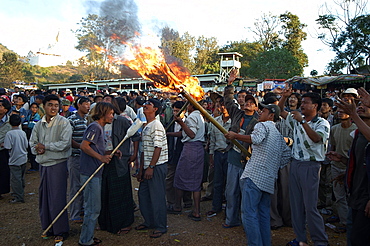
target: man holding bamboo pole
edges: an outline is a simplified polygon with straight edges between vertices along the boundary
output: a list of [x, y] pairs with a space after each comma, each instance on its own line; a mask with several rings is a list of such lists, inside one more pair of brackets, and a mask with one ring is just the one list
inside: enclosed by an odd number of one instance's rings
[[[82, 151], [80, 159], [80, 165], [81, 183], [85, 183], [89, 178], [102, 163], [109, 163], [111, 160], [111, 155], [105, 153], [105, 143], [103, 127], [107, 124], [111, 124], [114, 117], [114, 106], [109, 103], [101, 102], [96, 105], [92, 117], [94, 121], [89, 125], [84, 134], [82, 142], [80, 147]], [[102, 241], [94, 237], [94, 233], [96, 222], [100, 213], [101, 207], [101, 192], [102, 168], [91, 180], [86, 186], [84, 190], [84, 220], [79, 241], [79, 245], [99, 245]], [[120, 156], [122, 153], [118, 150], [116, 155]]]

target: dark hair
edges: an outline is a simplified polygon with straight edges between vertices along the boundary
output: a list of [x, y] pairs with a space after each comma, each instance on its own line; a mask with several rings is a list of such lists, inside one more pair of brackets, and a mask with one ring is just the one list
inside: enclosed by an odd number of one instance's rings
[[172, 108], [177, 108], [181, 109], [185, 103], [186, 102], [180, 101], [176, 101], [176, 102], [172, 104]]
[[244, 93], [248, 94], [248, 91], [243, 89], [241, 90], [236, 94]]
[[277, 98], [277, 94], [272, 92], [267, 92], [263, 97], [264, 101], [266, 101], [266, 99], [270, 97], [274, 97]]
[[332, 108], [334, 104], [332, 99], [328, 98], [322, 98], [322, 103], [327, 103], [329, 106], [330, 107]]
[[298, 108], [299, 108], [301, 104], [302, 100], [302, 98], [301, 94], [297, 93], [298, 92], [293, 92], [290, 97], [293, 95], [298, 99], [297, 109]]
[[30, 109], [33, 105], [36, 105], [39, 109], [39, 104], [35, 102], [34, 102], [30, 105]]
[[19, 99], [19, 97], [22, 98], [23, 102], [26, 103], [28, 102], [28, 100], [27, 96], [23, 94], [18, 94], [20, 95], [16, 95]]
[[321, 97], [318, 93], [311, 92], [305, 93], [302, 97], [302, 98], [307, 97], [311, 98], [312, 104], [316, 104], [318, 105], [317, 110], [318, 112], [321, 108], [322, 102]]
[[90, 101], [87, 97], [83, 96], [82, 96], [78, 98], [74, 103], [75, 108], [78, 110], [78, 104], [83, 104], [85, 102], [90, 102]]
[[21, 123], [21, 117], [17, 114], [12, 114], [9, 119], [9, 122], [11, 126], [19, 126]]
[[46, 105], [46, 103], [52, 100], [54, 100], [58, 101], [58, 102], [61, 107], [61, 103], [60, 100], [58, 96], [54, 94], [49, 94], [51, 95], [47, 95], [43, 100], [43, 105]]
[[0, 103], [1, 102], [3, 107], [6, 109], [7, 109], [7, 113], [10, 111], [11, 107], [11, 106], [10, 102], [6, 99], [2, 99], [4, 98], [0, 99]]
[[94, 114], [92, 115], [92, 119], [94, 120], [98, 120], [102, 118], [106, 115], [108, 111], [112, 110], [115, 111], [115, 106], [114, 108], [113, 104], [105, 102], [98, 102], [94, 108]]
[[58, 94], [60, 97], [64, 97], [65, 93], [66, 92], [60, 90], [59, 89]]
[[127, 106], [127, 103], [125, 99], [121, 97], [117, 97], [119, 98], [116, 98], [116, 101], [118, 105], [120, 112], [121, 113], [125, 111]]

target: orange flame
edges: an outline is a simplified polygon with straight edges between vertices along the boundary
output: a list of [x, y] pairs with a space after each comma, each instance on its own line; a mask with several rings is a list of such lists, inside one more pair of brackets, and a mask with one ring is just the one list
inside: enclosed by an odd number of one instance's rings
[[94, 45], [94, 49], [98, 52], [96, 53], [102, 54], [103, 53], [107, 53], [108, 50], [104, 48], [97, 46], [99, 45]]
[[129, 45], [130, 50], [135, 59], [121, 62], [125, 65], [136, 71], [145, 79], [147, 79], [153, 82], [155, 87], [164, 90], [174, 90], [178, 92], [185, 90], [198, 101], [203, 99], [204, 93], [203, 89], [199, 85], [199, 80], [195, 77], [191, 77], [191, 76], [187, 69], [175, 63], [167, 64], [163, 54], [159, 49], [155, 49], [148, 47], [133, 46]]

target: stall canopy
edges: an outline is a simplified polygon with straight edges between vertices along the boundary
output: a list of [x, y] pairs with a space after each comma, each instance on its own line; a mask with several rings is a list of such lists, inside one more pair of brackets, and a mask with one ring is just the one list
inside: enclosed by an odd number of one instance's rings
[[303, 77], [295, 76], [285, 81], [287, 83], [292, 83], [290, 84], [299, 83], [303, 83], [317, 86], [321, 86], [329, 83], [336, 82], [351, 82], [353, 83], [357, 81], [359, 82], [363, 82], [363, 81], [367, 76], [365, 75], [353, 74], [350, 74], [346, 75], [330, 76], [310, 77]]

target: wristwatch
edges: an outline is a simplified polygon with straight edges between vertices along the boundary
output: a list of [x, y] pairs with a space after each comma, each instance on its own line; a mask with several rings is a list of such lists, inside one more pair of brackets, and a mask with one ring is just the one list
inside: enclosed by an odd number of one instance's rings
[[300, 124], [304, 124], [308, 122], [304, 119], [300, 122]]
[[149, 168], [154, 169], [155, 167], [155, 165], [149, 165]]

